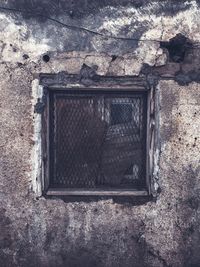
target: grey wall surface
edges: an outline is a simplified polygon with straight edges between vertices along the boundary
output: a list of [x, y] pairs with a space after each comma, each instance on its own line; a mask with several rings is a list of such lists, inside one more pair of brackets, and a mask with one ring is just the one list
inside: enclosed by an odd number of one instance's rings
[[[199, 82], [200, 36], [200, 11], [199, 1], [73, 1], [14, 1], [2, 1], [0, 11], [0, 158], [0, 267], [11, 267], [129, 267], [189, 267], [200, 266], [200, 171], [199, 162], [200, 136], [200, 86]], [[39, 181], [40, 129], [40, 116], [34, 113], [34, 106], [39, 96], [39, 73], [58, 73], [64, 71], [75, 74], [79, 73], [83, 64], [99, 67], [96, 72], [100, 75], [129, 76], [156, 75], [158, 83], [157, 87], [159, 108], [159, 138], [160, 148], [155, 154], [157, 165], [154, 173], [157, 183], [157, 195], [154, 201], [136, 205], [128, 201], [120, 202], [111, 198], [88, 201], [80, 200], [67, 201], [57, 198], [48, 199], [42, 196]], [[180, 33], [187, 38], [187, 42], [175, 43], [169, 41]], [[44, 62], [44, 54], [50, 57], [48, 62]]]

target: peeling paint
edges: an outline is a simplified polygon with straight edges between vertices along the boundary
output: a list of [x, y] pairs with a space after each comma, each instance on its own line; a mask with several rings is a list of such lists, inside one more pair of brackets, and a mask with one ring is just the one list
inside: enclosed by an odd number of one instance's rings
[[[42, 195], [42, 188], [44, 187], [43, 183], [42, 166], [42, 155], [41, 134], [41, 125], [42, 127], [41, 120], [41, 114], [39, 113], [32, 113], [34, 118], [34, 129], [33, 138], [34, 146], [32, 150], [31, 162], [31, 166], [33, 166], [32, 175], [32, 188], [31, 188], [36, 195], [38, 197]], [[39, 80], [33, 80], [32, 85], [32, 106], [34, 107], [38, 100], [42, 98], [43, 94], [43, 90], [42, 86], [39, 85]]]

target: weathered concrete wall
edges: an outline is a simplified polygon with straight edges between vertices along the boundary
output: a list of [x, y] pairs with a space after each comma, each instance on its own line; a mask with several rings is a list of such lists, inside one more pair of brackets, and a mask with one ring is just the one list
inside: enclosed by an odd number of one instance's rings
[[[197, 1], [170, 1], [170, 5], [165, 2], [132, 1], [119, 5], [113, 1], [110, 6], [103, 2], [94, 1], [93, 8], [74, 9], [74, 15], [70, 16], [69, 10], [60, 12], [52, 7], [45, 17], [33, 16], [29, 12], [43, 12], [42, 4], [47, 5], [47, 1], [31, 1], [28, 7], [21, 1], [5, 1], [4, 6], [19, 9], [26, 8], [26, 12], [18, 13], [5, 11], [0, 12], [0, 42], [1, 46], [0, 63], [0, 123], [1, 127], [0, 138], [0, 266], [5, 267], [49, 266], [84, 267], [90, 266], [109, 267], [113, 266], [156, 267], [170, 266], [177, 267], [200, 266], [200, 197], [199, 137], [200, 127], [200, 86], [198, 78], [200, 52], [198, 46], [200, 41], [199, 24], [200, 11]], [[101, 75], [142, 75], [150, 73], [156, 74], [160, 79], [157, 89], [159, 98], [160, 116], [159, 134], [160, 140], [159, 169], [155, 171], [158, 176], [159, 194], [156, 201], [134, 206], [129, 203], [118, 203], [109, 198], [91, 202], [77, 201], [65, 202], [60, 199], [46, 199], [40, 196], [40, 189], [37, 185], [39, 143], [37, 131], [39, 131], [40, 118], [33, 112], [38, 92], [38, 78], [40, 73], [53, 73], [63, 71], [78, 73], [84, 63], [89, 66], [98, 65], [97, 73]], [[183, 62], [172, 62], [167, 49], [160, 47], [160, 42], [154, 40], [168, 41], [180, 32], [192, 41], [195, 47], [186, 53]], [[66, 27], [46, 18], [46, 16], [51, 16], [64, 23], [89, 28], [104, 34], [152, 41], [123, 40], [113, 39]], [[46, 53], [51, 58], [44, 58], [47, 62], [42, 59]], [[176, 80], [177, 73], [181, 73]]]

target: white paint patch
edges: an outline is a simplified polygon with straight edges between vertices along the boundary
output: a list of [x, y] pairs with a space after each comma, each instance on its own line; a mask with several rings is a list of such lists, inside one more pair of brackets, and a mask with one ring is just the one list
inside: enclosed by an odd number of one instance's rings
[[[22, 25], [16, 25], [14, 21], [10, 16], [6, 16], [6, 14], [1, 13], [0, 16], [0, 24], [1, 22], [0, 31], [0, 39], [2, 42], [6, 39], [6, 43], [4, 47], [2, 52], [2, 56], [1, 60], [5, 62], [18, 62], [22, 61], [24, 53], [29, 54], [30, 52], [31, 56], [31, 60], [36, 61], [37, 61], [39, 57], [50, 49], [50, 48], [48, 44], [47, 45], [48, 39], [42, 38], [44, 39], [34, 39], [32, 35], [30, 34], [30, 30], [27, 26], [23, 20], [21, 20]], [[12, 50], [14, 49], [15, 51]]]
[[37, 102], [38, 98], [41, 98], [43, 94], [43, 87], [39, 85], [39, 80], [35, 79], [37, 80], [33, 80], [32, 85], [32, 112], [34, 120], [34, 131], [33, 136], [34, 146], [32, 150], [31, 156], [32, 176], [32, 189], [33, 191], [38, 197], [42, 195], [43, 178], [42, 171], [42, 154], [41, 133], [41, 114], [35, 113], [34, 112], [34, 107]]

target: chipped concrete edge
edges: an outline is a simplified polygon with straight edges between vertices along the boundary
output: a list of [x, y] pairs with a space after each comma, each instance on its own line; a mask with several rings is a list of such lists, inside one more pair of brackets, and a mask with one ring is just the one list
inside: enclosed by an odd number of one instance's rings
[[31, 155], [32, 171], [32, 190], [36, 195], [36, 197], [40, 197], [42, 194], [42, 188], [44, 183], [42, 165], [42, 140], [41, 136], [42, 122], [41, 114], [35, 113], [34, 112], [34, 107], [38, 100], [42, 98], [43, 92], [43, 87], [39, 85], [39, 81], [40, 80], [36, 79], [32, 81], [32, 112], [34, 129], [33, 132], [33, 137], [34, 145], [32, 149]]
[[160, 140], [160, 84], [158, 83], [154, 88], [154, 102], [155, 116], [154, 121], [155, 119], [155, 128], [154, 143], [153, 160], [152, 187], [152, 193], [154, 197], [157, 197], [159, 193], [160, 184], [159, 186], [160, 166], [161, 147]]

